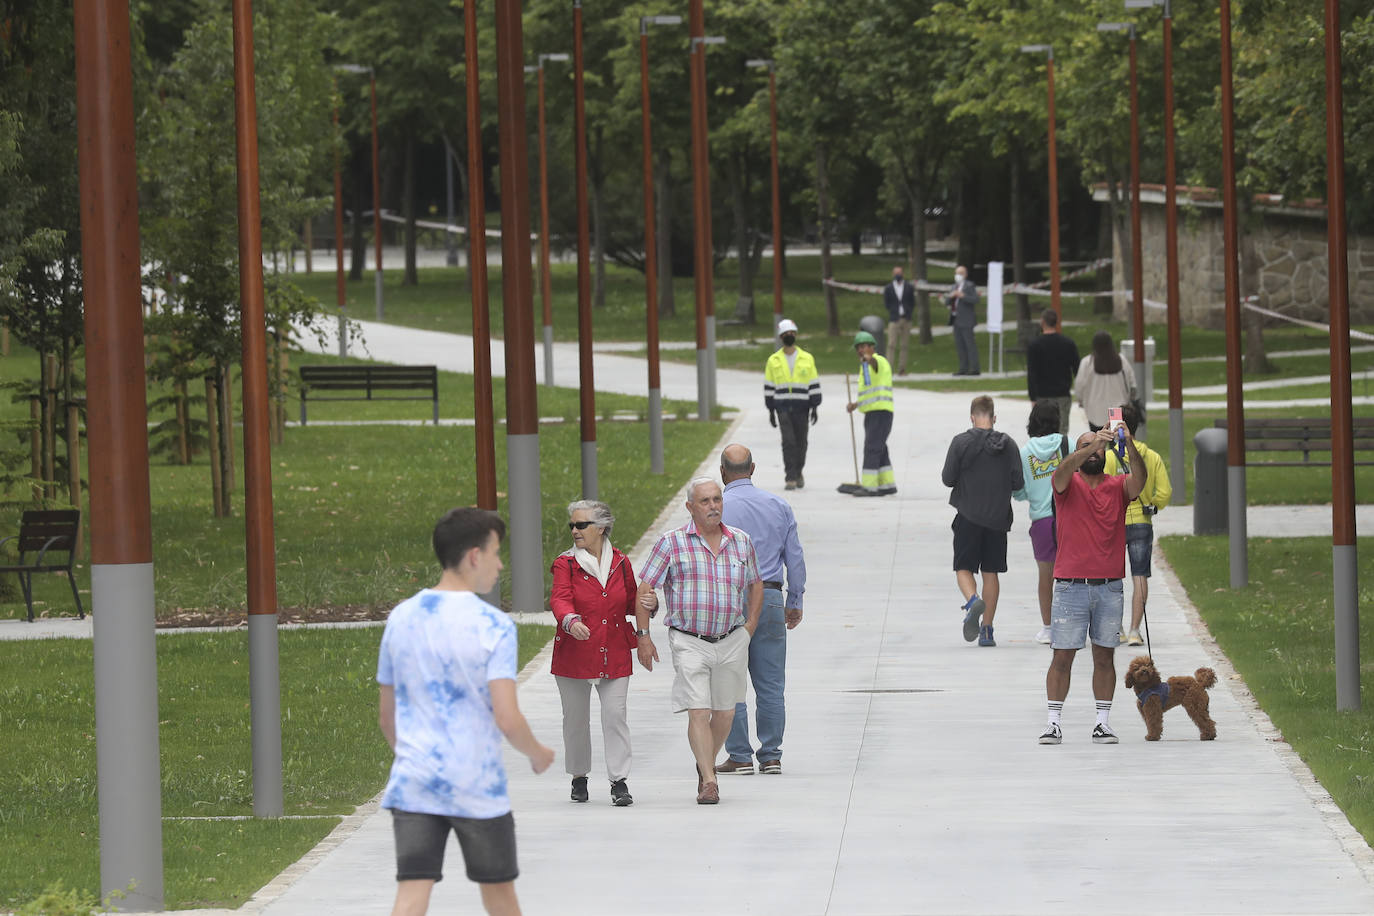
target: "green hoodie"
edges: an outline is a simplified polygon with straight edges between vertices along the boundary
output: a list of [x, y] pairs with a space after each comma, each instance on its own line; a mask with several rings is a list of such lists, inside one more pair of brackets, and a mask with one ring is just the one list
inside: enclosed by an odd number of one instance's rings
[[1053, 515], [1053, 487], [1051, 478], [1063, 458], [1066, 437], [1058, 432], [1031, 439], [1020, 449], [1024, 486], [1012, 493], [1013, 499], [1030, 502], [1030, 517], [1033, 521]]

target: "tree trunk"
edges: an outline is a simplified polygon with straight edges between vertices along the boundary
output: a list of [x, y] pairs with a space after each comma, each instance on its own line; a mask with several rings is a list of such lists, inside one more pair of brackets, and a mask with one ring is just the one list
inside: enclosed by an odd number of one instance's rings
[[[821, 270], [824, 281], [832, 277], [831, 227], [827, 153], [824, 141], [816, 144], [816, 168], [819, 230], [821, 253]], [[827, 317], [827, 333], [831, 336], [838, 336], [840, 332], [837, 306], [834, 288], [828, 284], [824, 287]]]
[[781, 250], [774, 253], [774, 256], [781, 259], [782, 263], [782, 278], [787, 279], [788, 275], [787, 258], [786, 254], [787, 248], [785, 233], [781, 241]]
[[738, 153], [727, 156], [727, 179], [730, 191], [735, 241], [738, 259], [738, 281], [735, 319], [744, 324], [752, 325], [756, 323], [755, 305], [753, 291], [754, 279], [750, 255], [750, 245], [748, 218], [746, 202], [747, 182]]
[[404, 273], [403, 286], [418, 286], [418, 275], [416, 258], [417, 238], [416, 215], [416, 145], [413, 132], [409, 132], [406, 137], [404, 149], [403, 186], [403, 214], [405, 222], [404, 265]]
[[[911, 257], [911, 278], [917, 285], [916, 294], [917, 316], [919, 328], [919, 339], [922, 344], [930, 344], [933, 340], [929, 294], [919, 288], [919, 283], [927, 281], [926, 224], [924, 215], [925, 203], [925, 189], [921, 178], [917, 177], [908, 184], [909, 201], [912, 209]], [[915, 170], [919, 177], [919, 168]]]
[[1241, 318], [1245, 338], [1243, 366], [1244, 373], [1252, 375], [1269, 374], [1277, 371], [1277, 367], [1267, 358], [1262, 333], [1264, 316], [1244, 308], [1246, 297], [1259, 294], [1259, 259], [1255, 249], [1253, 232], [1246, 230], [1251, 224], [1249, 205], [1242, 205], [1240, 225], [1240, 276]]
[[177, 434], [177, 456], [179, 464], [184, 466], [191, 464], [191, 455], [189, 425], [189, 401], [186, 380], [182, 378], [175, 381]]
[[658, 310], [660, 317], [675, 317], [674, 276], [672, 254], [672, 223], [671, 150], [662, 147], [658, 153], [659, 162], [654, 174], [656, 201], [655, 219], [657, 224], [656, 229], [658, 276], [657, 288], [658, 296]]
[[362, 280], [367, 248], [364, 233], [365, 218], [364, 211], [371, 208], [368, 203], [370, 191], [368, 177], [363, 170], [354, 168], [355, 187], [351, 239], [351, 256], [348, 277], [350, 281], [358, 282]]
[[221, 365], [218, 370], [218, 398], [219, 412], [222, 498], [225, 516], [229, 515], [235, 483], [236, 471], [234, 432], [234, 415], [232, 389], [232, 367], [228, 365]]
[[221, 452], [219, 429], [218, 386], [218, 377], [208, 375], [205, 379], [206, 395], [208, 449], [210, 458], [213, 510], [214, 517], [218, 518], [227, 515], [222, 481]]
[[[1010, 155], [1010, 231], [1013, 265], [1013, 282], [1018, 285], [1027, 283], [1025, 250], [1024, 211], [1022, 176], [1024, 170], [1023, 153], [1018, 145], [1013, 145]], [[1031, 311], [1030, 296], [1019, 292], [1016, 296], [1018, 320], [1018, 344], [1023, 350], [1035, 336], [1035, 323]]]
[[592, 228], [592, 301], [594, 309], [604, 308], [606, 298], [606, 238], [604, 212], [605, 175], [602, 166], [604, 128], [599, 127], [595, 130], [592, 148], [593, 155], [589, 155], [589, 185]]

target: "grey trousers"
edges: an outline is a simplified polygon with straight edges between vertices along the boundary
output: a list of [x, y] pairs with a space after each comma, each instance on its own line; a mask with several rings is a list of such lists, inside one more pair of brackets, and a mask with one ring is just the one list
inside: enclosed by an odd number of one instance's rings
[[957, 322], [953, 328], [953, 332], [959, 364], [959, 373], [966, 374], [980, 372], [980, 365], [974, 331], [974, 325], [964, 325]]
[[590, 726], [590, 696], [592, 685], [596, 686], [599, 698], [607, 774], [612, 782], [627, 778], [632, 760], [631, 741], [627, 718], [627, 700], [629, 677], [584, 679], [555, 676], [562, 704], [565, 753], [565, 771], [572, 776], [584, 776], [589, 774], [592, 762]]

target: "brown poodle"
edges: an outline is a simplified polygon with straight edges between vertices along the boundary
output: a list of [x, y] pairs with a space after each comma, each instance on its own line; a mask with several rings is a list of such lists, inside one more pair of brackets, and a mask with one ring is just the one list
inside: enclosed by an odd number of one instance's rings
[[1199, 729], [1201, 741], [1215, 740], [1216, 735], [1215, 722], [1209, 717], [1209, 700], [1206, 690], [1216, 683], [1215, 671], [1206, 667], [1197, 669], [1194, 676], [1174, 676], [1163, 683], [1149, 655], [1136, 656], [1131, 662], [1124, 680], [1125, 687], [1135, 689], [1139, 709], [1147, 728], [1146, 741], [1158, 741], [1162, 735], [1163, 713], [1167, 710], [1181, 705]]

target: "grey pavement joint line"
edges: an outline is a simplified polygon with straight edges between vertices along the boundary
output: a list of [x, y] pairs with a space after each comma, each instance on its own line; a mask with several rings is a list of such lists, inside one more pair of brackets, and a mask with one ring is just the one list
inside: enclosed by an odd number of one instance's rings
[[[848, 834], [850, 813], [853, 806], [859, 768], [863, 760], [863, 749], [869, 733], [874, 702], [878, 692], [879, 671], [881, 666], [896, 573], [898, 569], [897, 554], [901, 539], [895, 537], [892, 541], [892, 554], [889, 560], [888, 599], [885, 603], [877, 644], [874, 654], [872, 676], [865, 707], [864, 723], [858, 749], [855, 755], [847, 795], [844, 817], [841, 824], [839, 841], [837, 845], [832, 878], [823, 913], [828, 915], [831, 911], [839, 874], [843, 861], [845, 840]], [[905, 504], [899, 503], [897, 531], [900, 531], [905, 513]]]

